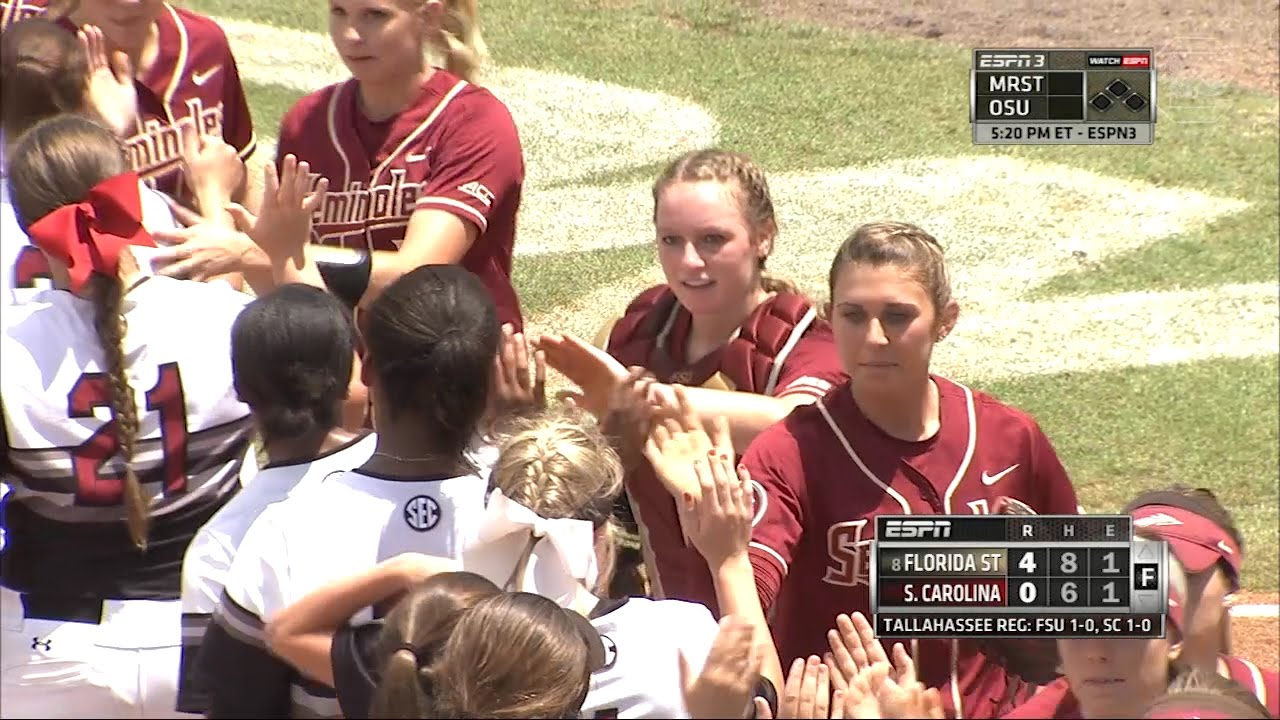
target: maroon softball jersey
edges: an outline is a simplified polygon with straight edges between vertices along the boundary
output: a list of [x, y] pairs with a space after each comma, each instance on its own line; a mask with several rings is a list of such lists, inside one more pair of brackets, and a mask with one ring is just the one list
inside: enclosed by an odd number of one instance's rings
[[[1041, 514], [1077, 514], [1077, 494], [1046, 436], [1030, 416], [959, 384], [934, 376], [940, 397], [941, 428], [931, 439], [912, 443], [891, 437], [869, 421], [856, 405], [847, 383], [812, 405], [797, 409], [782, 422], [764, 431], [750, 446], [742, 461], [753, 479], [757, 515], [750, 552], [762, 605], [771, 612], [774, 635], [785, 668], [792, 659], [829, 651], [826, 635], [840, 612], [871, 614], [869, 590], [869, 552], [878, 514], [990, 514], [1002, 495], [1019, 500]], [[1034, 689], [1006, 670], [995, 653], [975, 641], [921, 639], [910, 644], [923, 683], [942, 688], [944, 702], [966, 718], [997, 717]]]
[[[238, 150], [241, 158], [248, 160], [257, 145], [249, 108], [232, 51], [224, 32], [212, 19], [165, 3], [156, 21], [159, 35], [157, 56], [151, 66], [136, 82], [138, 102], [138, 132], [126, 141], [126, 149], [136, 172], [157, 190], [180, 199], [190, 198], [183, 176], [182, 153], [185, 135], [193, 132], [219, 136]], [[76, 26], [65, 16], [57, 21], [69, 30], [75, 31]]]
[[438, 68], [424, 84], [417, 100], [407, 109], [383, 122], [370, 121], [358, 107], [359, 84], [353, 79], [324, 88], [301, 99], [283, 117], [277, 150], [277, 163], [288, 153], [310, 163], [312, 174], [329, 179], [328, 195], [313, 220], [313, 243], [371, 250], [398, 251], [414, 211], [430, 209], [446, 211], [477, 227], [479, 235], [459, 263], [485, 282], [497, 306], [499, 320], [522, 328], [521, 310], [511, 279], [514, 241], [525, 168], [516, 127], [507, 108], [491, 93]]

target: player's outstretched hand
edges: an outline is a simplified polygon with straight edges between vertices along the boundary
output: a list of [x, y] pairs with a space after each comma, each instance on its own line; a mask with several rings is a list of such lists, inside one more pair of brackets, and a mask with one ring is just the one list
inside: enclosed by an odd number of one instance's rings
[[530, 353], [523, 333], [516, 333], [512, 324], [503, 324], [500, 350], [494, 361], [494, 414], [496, 418], [545, 408], [546, 360], [544, 351], [536, 350], [532, 353], [533, 362], [530, 368]]
[[[830, 717], [843, 718], [842, 714], [829, 714], [829, 704], [831, 700], [828, 667], [816, 656], [794, 660], [789, 671], [779, 700], [777, 719], [824, 719]], [[774, 716], [764, 698], [756, 697], [754, 701], [757, 718], [765, 718], [772, 720]], [[831, 708], [836, 713], [841, 709]]]
[[89, 103], [97, 112], [111, 130], [121, 137], [128, 137], [135, 132], [137, 113], [137, 97], [132, 67], [127, 54], [118, 51], [112, 52], [107, 49], [107, 42], [101, 29], [94, 25], [84, 25], [76, 34], [85, 54], [89, 71], [88, 76], [87, 96]]
[[282, 158], [279, 174], [272, 162], [264, 165], [264, 194], [259, 215], [255, 218], [242, 206], [233, 204], [228, 207], [236, 222], [271, 259], [274, 264], [292, 258], [299, 266], [310, 238], [312, 216], [323, 203], [328, 187], [327, 179], [319, 178], [313, 191], [309, 163], [300, 161], [291, 153]]
[[[617, 383], [610, 392], [604, 416], [600, 423], [603, 431], [617, 452], [625, 470], [629, 471], [637, 467], [644, 458], [644, 450], [654, 415], [649, 398], [651, 388], [656, 382], [654, 376], [643, 367], [634, 366], [628, 368], [627, 376]], [[571, 395], [573, 402], [578, 401]]]
[[583, 409], [587, 410], [602, 420], [608, 412], [610, 398], [614, 388], [628, 377], [628, 369], [607, 353], [572, 335], [542, 335], [535, 342], [535, 347], [544, 353], [548, 365], [561, 373], [579, 389], [562, 395]]
[[840, 690], [848, 687], [852, 679], [872, 666], [882, 663], [889, 669], [889, 677], [901, 685], [907, 685], [916, 681], [916, 670], [913, 660], [902, 643], [894, 643], [892, 660], [877, 638], [870, 623], [862, 613], [855, 613], [851, 616], [843, 614], [836, 617], [836, 628], [828, 631], [828, 641], [832, 651], [824, 658], [833, 671], [832, 684]]
[[236, 148], [229, 144], [222, 137], [191, 132], [183, 134], [183, 150], [184, 176], [188, 186], [200, 205], [201, 213], [208, 219], [213, 219], [224, 210], [244, 181], [247, 172]]
[[763, 659], [762, 645], [755, 641], [755, 628], [751, 623], [726, 615], [720, 622], [719, 629], [701, 672], [695, 677], [682, 650], [678, 657], [681, 682], [685, 703], [691, 717], [696, 719], [713, 718], [737, 718], [746, 716], [751, 708], [752, 697]]
[[669, 386], [674, 396], [675, 409], [657, 411], [658, 417], [653, 420], [645, 445], [644, 453], [664, 486], [676, 501], [677, 507], [692, 510], [693, 503], [701, 498], [703, 485], [695, 471], [694, 462], [705, 461], [713, 454], [722, 453], [734, 456], [727, 424], [720, 419], [713, 423], [712, 434], [708, 435], [696, 410], [692, 405], [684, 386]]
[[[714, 574], [727, 563], [734, 560], [745, 560], [752, 532], [753, 496], [750, 477], [745, 468], [735, 467], [735, 459], [731, 451], [712, 446], [702, 457], [694, 459], [692, 466], [700, 487], [700, 498], [693, 502], [686, 502], [681, 514], [685, 530], [693, 544], [703, 556]], [[727, 422], [719, 416], [714, 423], [716, 436], [726, 437], [729, 432]], [[705, 440], [710, 445], [710, 437]]]
[[262, 253], [247, 235], [220, 224], [202, 220], [191, 226], [151, 232], [161, 249], [153, 257], [152, 268], [158, 274], [176, 278], [205, 282], [221, 276], [266, 263]]
[[[879, 688], [874, 697], [878, 710], [876, 717], [884, 718], [905, 719], [927, 718], [931, 720], [941, 720], [946, 717], [938, 688], [927, 688], [918, 681], [900, 685], [890, 677], [885, 677], [879, 680]], [[888, 668], [881, 664], [879, 667], [885, 667], [884, 674], [888, 675]]]

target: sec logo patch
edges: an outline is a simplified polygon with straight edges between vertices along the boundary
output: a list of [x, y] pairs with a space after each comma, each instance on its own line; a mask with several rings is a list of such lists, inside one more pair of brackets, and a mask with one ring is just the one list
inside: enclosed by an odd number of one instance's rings
[[404, 517], [407, 524], [416, 531], [423, 532], [431, 530], [440, 522], [442, 515], [441, 507], [435, 499], [426, 495], [421, 495], [411, 498], [404, 506]]

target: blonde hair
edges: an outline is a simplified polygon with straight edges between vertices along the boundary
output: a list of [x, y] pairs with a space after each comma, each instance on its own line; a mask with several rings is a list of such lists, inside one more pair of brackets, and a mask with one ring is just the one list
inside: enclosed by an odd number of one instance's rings
[[875, 266], [891, 265], [905, 269], [927, 291], [938, 314], [952, 301], [952, 291], [941, 245], [933, 236], [918, 226], [901, 222], [877, 222], [860, 226], [844, 241], [837, 252], [829, 273], [829, 291], [833, 298], [835, 286], [840, 272], [846, 264], [853, 263]]
[[[479, 26], [478, 0], [438, 0], [443, 6], [444, 13], [439, 36], [431, 40], [432, 49], [440, 56], [447, 71], [473, 84], [478, 84], [481, 69], [489, 61], [489, 53]], [[420, 7], [434, 0], [412, 0], [413, 5]]]
[[[590, 521], [601, 535], [596, 543], [606, 551], [594, 592], [601, 593], [608, 587], [615, 554], [615, 540], [620, 529], [611, 509], [622, 490], [623, 472], [621, 461], [605, 436], [583, 416], [568, 410], [550, 410], [532, 417], [514, 420], [508, 436], [500, 443], [500, 453], [492, 472], [492, 485], [512, 500], [549, 519], [567, 518]], [[532, 537], [518, 564], [515, 576], [520, 579], [537, 539]]]
[[[774, 206], [764, 172], [750, 157], [744, 154], [712, 148], [688, 152], [675, 160], [666, 168], [653, 185], [654, 212], [655, 220], [661, 195], [666, 189], [677, 183], [710, 181], [736, 185], [734, 193], [755, 242], [774, 240], [777, 232], [777, 226]], [[758, 267], [761, 273], [761, 285], [765, 291], [800, 294], [795, 283], [767, 275], [764, 271], [766, 258], [760, 258]]]
[[[86, 118], [75, 115], [61, 115], [38, 122], [18, 140], [8, 159], [12, 198], [19, 224], [24, 231], [33, 223], [58, 208], [81, 201], [97, 183], [130, 170], [121, 142], [110, 130]], [[123, 308], [124, 288], [120, 278], [94, 273], [87, 287], [95, 312], [93, 322], [104, 356], [110, 405], [118, 446], [124, 469], [124, 501], [128, 531], [133, 542], [140, 549], [146, 550], [149, 522], [148, 505], [133, 464], [139, 426], [135, 393], [128, 380], [123, 344], [127, 329]]]

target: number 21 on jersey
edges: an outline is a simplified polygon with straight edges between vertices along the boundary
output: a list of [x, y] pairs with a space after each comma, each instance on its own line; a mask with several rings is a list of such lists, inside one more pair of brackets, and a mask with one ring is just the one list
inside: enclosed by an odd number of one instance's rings
[[[159, 413], [160, 442], [162, 450], [160, 471], [164, 496], [169, 496], [186, 492], [185, 470], [188, 438], [184, 396], [178, 364], [171, 362], [159, 366], [157, 383], [145, 394], [146, 411]], [[118, 418], [112, 417], [86, 440], [71, 451], [76, 482], [76, 504], [84, 506], [112, 506], [123, 502], [123, 474], [104, 474], [104, 464], [122, 451], [118, 436]], [[97, 407], [111, 407], [110, 377], [105, 373], [85, 373], [76, 381], [68, 396], [69, 418], [92, 418]]]

